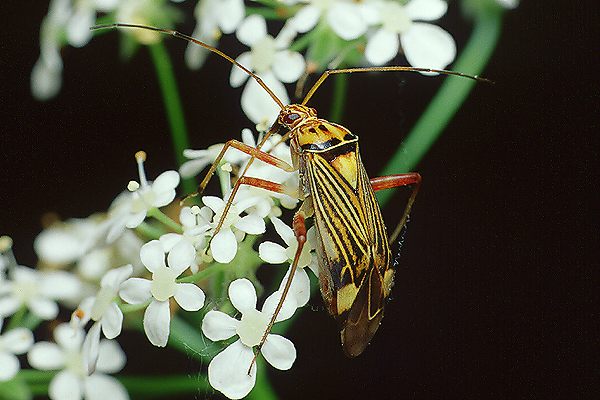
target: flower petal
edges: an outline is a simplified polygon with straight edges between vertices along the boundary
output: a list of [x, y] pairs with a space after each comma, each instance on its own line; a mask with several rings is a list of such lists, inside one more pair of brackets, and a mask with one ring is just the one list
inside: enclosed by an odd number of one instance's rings
[[168, 340], [170, 329], [170, 316], [169, 301], [162, 301], [153, 300], [146, 310], [143, 320], [144, 330], [150, 342], [157, 347], [165, 347]]
[[297, 243], [295, 235], [292, 228], [287, 225], [277, 217], [271, 217], [271, 221], [276, 231], [286, 244], [289, 247]]
[[266, 228], [264, 220], [258, 216], [254, 214], [250, 214], [243, 217], [238, 220], [234, 225], [238, 229], [249, 234], [253, 234], [257, 235], [265, 232]]
[[85, 367], [88, 374], [91, 374], [95, 371], [99, 354], [99, 348], [101, 325], [98, 321], [92, 325], [85, 338], [82, 349], [82, 356]]
[[272, 66], [272, 69], [276, 77], [281, 81], [287, 83], [291, 83], [297, 81], [303, 73], [305, 69], [305, 62], [303, 57], [300, 53], [287, 50], [276, 52]]
[[116, 373], [122, 370], [126, 363], [126, 356], [116, 340], [102, 340], [99, 345], [99, 354], [97, 364], [97, 371], [105, 373]]
[[411, 20], [421, 20], [430, 21], [439, 19], [446, 13], [448, 5], [446, 1], [440, 0], [411, 0], [404, 8]]
[[288, 339], [282, 336], [274, 334], [269, 334], [261, 350], [262, 354], [269, 363], [275, 368], [282, 370], [287, 370], [291, 368], [296, 358], [296, 350], [294, 344]]
[[251, 391], [255, 384], [256, 376], [256, 363], [253, 364], [249, 375], [247, 370], [251, 364], [254, 357], [254, 353], [250, 348], [245, 346], [238, 340], [216, 355], [210, 363], [208, 369], [208, 375], [209, 381], [212, 387], [221, 392], [230, 399], [240, 399], [244, 397]]
[[260, 244], [259, 247], [259, 257], [264, 261], [271, 264], [280, 264], [286, 262], [288, 258], [285, 248], [280, 245], [276, 243], [266, 241]]
[[55, 318], [58, 314], [59, 309], [57, 304], [53, 301], [43, 298], [38, 297], [38, 298], [29, 299], [28, 306], [32, 313], [38, 317], [45, 320], [49, 320]]
[[290, 20], [293, 26], [298, 32], [303, 33], [307, 32], [313, 28], [314, 28], [318, 21], [321, 13], [320, 9], [315, 6], [309, 5], [300, 9]]
[[101, 287], [105, 287], [110, 288], [116, 291], [118, 290], [120, 285], [133, 273], [133, 269], [132, 265], [128, 264], [118, 268], [113, 269], [107, 272], [101, 281]]
[[232, 230], [228, 228], [222, 228], [218, 234], [214, 236], [210, 243], [210, 249], [214, 260], [220, 263], [229, 263], [234, 259], [237, 252], [238, 243]]
[[12, 354], [8, 353], [0, 352], [0, 383], [6, 381], [10, 380], [16, 375], [20, 368], [20, 366], [18, 358]]
[[104, 400], [108, 399], [115, 400], [129, 400], [129, 396], [124, 386], [115, 378], [102, 374], [97, 373], [84, 379], [84, 388], [85, 400]]
[[[290, 318], [295, 312], [298, 307], [295, 296], [288, 293], [278, 314], [275, 320], [275, 322], [283, 321]], [[282, 291], [278, 290], [265, 299], [262, 310], [270, 319], [274, 313], [277, 305], [281, 299]]]
[[381, 65], [385, 64], [391, 60], [397, 55], [399, 48], [399, 39], [398, 34], [384, 29], [379, 29], [373, 36], [369, 38], [365, 51], [365, 57], [372, 65]]
[[65, 370], [58, 373], [51, 381], [48, 390], [49, 397], [53, 400], [81, 400], [82, 396], [82, 391], [81, 382], [75, 374], [67, 370]]
[[133, 304], [140, 304], [145, 302], [152, 297], [151, 292], [151, 281], [147, 279], [141, 278], [130, 278], [122, 284], [121, 288], [119, 292], [119, 296], [128, 303]]
[[178, 243], [177, 243], [169, 253], [167, 257], [167, 262], [170, 268], [174, 271], [179, 275], [189, 267], [195, 260], [196, 255], [196, 251], [193, 245], [187, 240], [182, 240]]
[[11, 315], [15, 313], [21, 304], [19, 300], [15, 297], [6, 297], [4, 298], [0, 298], [0, 316], [6, 317]]
[[154, 272], [159, 269], [165, 266], [165, 254], [164, 249], [162, 245], [159, 240], [153, 240], [143, 245], [140, 251], [140, 257], [142, 262], [150, 272]]
[[[241, 105], [244, 112], [248, 117], [252, 121], [256, 124], [266, 124], [270, 126], [276, 119], [279, 114], [280, 108], [258, 83], [252, 79], [248, 81], [242, 93], [241, 100]], [[268, 72], [260, 75], [264, 82], [284, 104], [289, 104], [289, 99], [285, 87], [272, 73]]]
[[[239, 87], [250, 77], [247, 73], [237, 66], [234, 65], [232, 68], [229, 81], [231, 86], [235, 88]], [[252, 61], [251, 60], [251, 52], [244, 52], [237, 57], [236, 61], [243, 66], [251, 70]]]
[[223, 33], [228, 34], [233, 33], [238, 26], [242, 21], [245, 14], [245, 10], [243, 0], [221, 0], [220, 3], [221, 9], [217, 16], [218, 20], [218, 24]]
[[424, 23], [413, 23], [408, 31], [401, 35], [400, 40], [406, 57], [410, 65], [420, 67], [425, 66], [429, 68], [438, 69], [444, 68], [454, 60], [456, 55], [456, 46], [454, 40], [450, 34], [441, 28], [435, 25]]
[[[306, 271], [302, 268], [298, 268], [296, 271], [288, 293], [289, 296], [294, 296], [296, 303], [296, 307], [302, 307], [307, 304], [310, 297], [310, 280]], [[283, 290], [289, 276], [290, 271], [291, 267], [287, 272], [280, 285], [279, 290]]]
[[180, 181], [180, 177], [177, 171], [171, 170], [161, 173], [152, 183], [152, 190], [157, 194], [166, 192], [170, 192], [176, 188]]
[[367, 28], [367, 24], [362, 17], [360, 8], [355, 4], [336, 2], [328, 11], [327, 16], [327, 20], [333, 31], [340, 37], [345, 40], [352, 40], [358, 38], [366, 32]]
[[65, 364], [64, 352], [57, 344], [49, 342], [37, 342], [27, 354], [27, 359], [29, 363], [33, 368], [41, 370], [57, 370], [62, 368]]
[[118, 336], [121, 332], [123, 319], [123, 314], [119, 307], [113, 301], [108, 307], [102, 317], [102, 331], [107, 339], [113, 339]]
[[218, 341], [228, 339], [236, 334], [236, 329], [239, 324], [239, 321], [232, 317], [220, 311], [212, 310], [205, 315], [202, 324], [202, 331], [205, 336], [212, 341]]
[[249, 309], [256, 309], [257, 297], [256, 291], [252, 283], [247, 278], [243, 278], [232, 281], [228, 289], [228, 295], [233, 306], [239, 311], [243, 313]]
[[201, 309], [204, 305], [205, 299], [205, 295], [203, 291], [199, 287], [194, 284], [190, 283], [176, 283], [176, 290], [174, 296], [176, 301], [184, 310], [189, 311], [197, 311]]
[[16, 354], [22, 354], [26, 352], [32, 346], [34, 341], [32, 332], [28, 329], [24, 328], [15, 328], [8, 331], [2, 335], [2, 350], [7, 350], [11, 353]]
[[236, 32], [236, 36], [238, 40], [247, 46], [250, 47], [257, 42], [263, 38], [267, 35], [267, 28], [265, 19], [261, 16], [256, 14], [252, 14], [245, 19], [238, 28]]
[[63, 323], [58, 325], [55, 329], [53, 333], [54, 340], [62, 349], [72, 351], [78, 351], [81, 346], [84, 339], [84, 330], [77, 328], [73, 328], [69, 323]]

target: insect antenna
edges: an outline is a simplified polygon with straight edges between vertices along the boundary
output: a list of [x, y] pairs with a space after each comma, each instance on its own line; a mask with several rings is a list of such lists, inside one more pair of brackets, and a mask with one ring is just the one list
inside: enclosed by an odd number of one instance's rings
[[159, 28], [146, 25], [126, 23], [113, 23], [109, 24], [103, 24], [90, 27], [91, 31], [106, 29], [128, 28], [143, 29], [170, 35], [182, 39], [200, 46], [216, 54], [225, 59], [242, 70], [255, 80], [269, 95], [277, 104], [282, 109], [284, 109], [285, 105], [265, 83], [261, 78], [231, 57], [214, 47], [190, 36], [171, 29]]
[[326, 70], [319, 78], [307, 93], [301, 104], [306, 105], [307, 103], [321, 85], [330, 75], [339, 74], [345, 74], [365, 72], [388, 72], [393, 71], [414, 72], [437, 73], [437, 74], [450, 75], [466, 78], [482, 82], [493, 84], [494, 82], [485, 78], [460, 72], [447, 70], [416, 67], [402, 66], [384, 66], [380, 67], [361, 67], [357, 68], [335, 69]]

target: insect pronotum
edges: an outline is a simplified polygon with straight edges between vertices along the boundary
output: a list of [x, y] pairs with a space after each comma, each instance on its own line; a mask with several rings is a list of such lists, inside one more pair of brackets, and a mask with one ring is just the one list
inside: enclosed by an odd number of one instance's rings
[[[345, 354], [353, 358], [362, 353], [376, 332], [383, 316], [383, 308], [392, 288], [394, 273], [389, 242], [395, 239], [405, 224], [419, 188], [421, 177], [418, 173], [406, 173], [369, 179], [360, 159], [358, 137], [342, 126], [317, 117], [316, 110], [306, 105], [319, 87], [330, 75], [374, 71], [395, 71], [428, 72], [457, 76], [489, 82], [483, 78], [453, 71], [403, 66], [389, 66], [327, 70], [322, 74], [299, 104], [285, 105], [258, 76], [223, 52], [194, 38], [176, 31], [137, 24], [116, 23], [95, 26], [90, 29], [136, 28], [165, 33], [194, 43], [220, 56], [241, 69], [255, 80], [270, 96], [281, 109], [277, 119], [255, 148], [233, 139], [227, 142], [199, 186], [198, 194], [204, 190], [228, 148], [232, 147], [246, 153], [251, 157], [232, 189], [221, 218], [214, 233], [219, 231], [240, 186], [249, 185], [298, 198], [302, 203], [293, 218], [293, 229], [298, 245], [281, 298], [255, 352], [255, 359], [274, 323], [291, 285], [306, 238], [306, 218], [312, 218], [317, 232], [317, 249], [321, 293], [328, 312], [339, 322], [342, 347]], [[411, 185], [412, 191], [400, 221], [393, 234], [388, 238], [385, 225], [374, 192], [379, 190]], [[262, 179], [244, 176], [255, 158], [288, 172], [298, 171], [300, 178], [300, 187], [295, 192], [280, 184]], [[292, 165], [260, 149], [267, 139], [283, 127], [287, 130], [282, 139], [290, 141]]]

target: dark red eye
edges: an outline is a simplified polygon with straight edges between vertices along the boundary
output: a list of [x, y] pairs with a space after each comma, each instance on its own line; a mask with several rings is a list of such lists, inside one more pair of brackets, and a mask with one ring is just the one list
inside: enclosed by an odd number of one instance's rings
[[296, 113], [291, 113], [284, 115], [282, 122], [286, 125], [292, 125], [294, 122], [295, 121], [300, 118], [300, 115]]

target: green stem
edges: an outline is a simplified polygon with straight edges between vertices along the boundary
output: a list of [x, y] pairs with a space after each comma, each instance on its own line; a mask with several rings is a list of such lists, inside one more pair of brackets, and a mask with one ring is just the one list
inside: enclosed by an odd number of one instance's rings
[[[168, 53], [165, 48], [163, 42], [148, 46], [151, 54], [159, 82], [170, 128], [173, 145], [177, 162], [180, 165], [187, 160], [183, 155], [183, 150], [190, 147], [189, 142], [187, 129], [184, 117], [182, 104], [177, 86], [172, 64]], [[190, 179], [186, 179], [181, 182], [186, 193], [193, 193], [196, 188], [194, 182]]]
[[181, 225], [179, 224], [163, 213], [157, 208], [153, 208], [148, 211], [147, 216], [154, 218], [165, 225], [170, 228], [175, 232], [181, 234], [183, 231]]
[[201, 392], [212, 391], [209, 384], [206, 376], [201, 375], [193, 376], [186, 375], [184, 376], [116, 376], [121, 383], [125, 386], [132, 397], [137, 398], [138, 396], [149, 397], [171, 397], [180, 394]]
[[212, 276], [218, 272], [231, 267], [227, 264], [213, 263], [202, 270], [192, 275], [177, 279], [177, 283], [196, 283], [205, 279]]
[[334, 89], [332, 104], [330, 111], [330, 120], [339, 122], [341, 123], [345, 106], [347, 94], [347, 75], [339, 74], [334, 77]]
[[[451, 76], [446, 78], [440, 89], [430, 103], [407, 137], [380, 174], [385, 175], [405, 172], [409, 171], [416, 166], [433, 145], [465, 100], [476, 83], [472, 80]], [[483, 71], [491, 56], [501, 33], [502, 11], [498, 9], [488, 9], [478, 13], [475, 18], [474, 29], [466, 46], [453, 66], [454, 70], [477, 75]], [[394, 191], [386, 190], [377, 193], [379, 202], [382, 206], [391, 199]]]
[[142, 222], [139, 226], [135, 228], [136, 231], [146, 237], [150, 239], [157, 239], [165, 233], [163, 230], [149, 224], [145, 222]]

